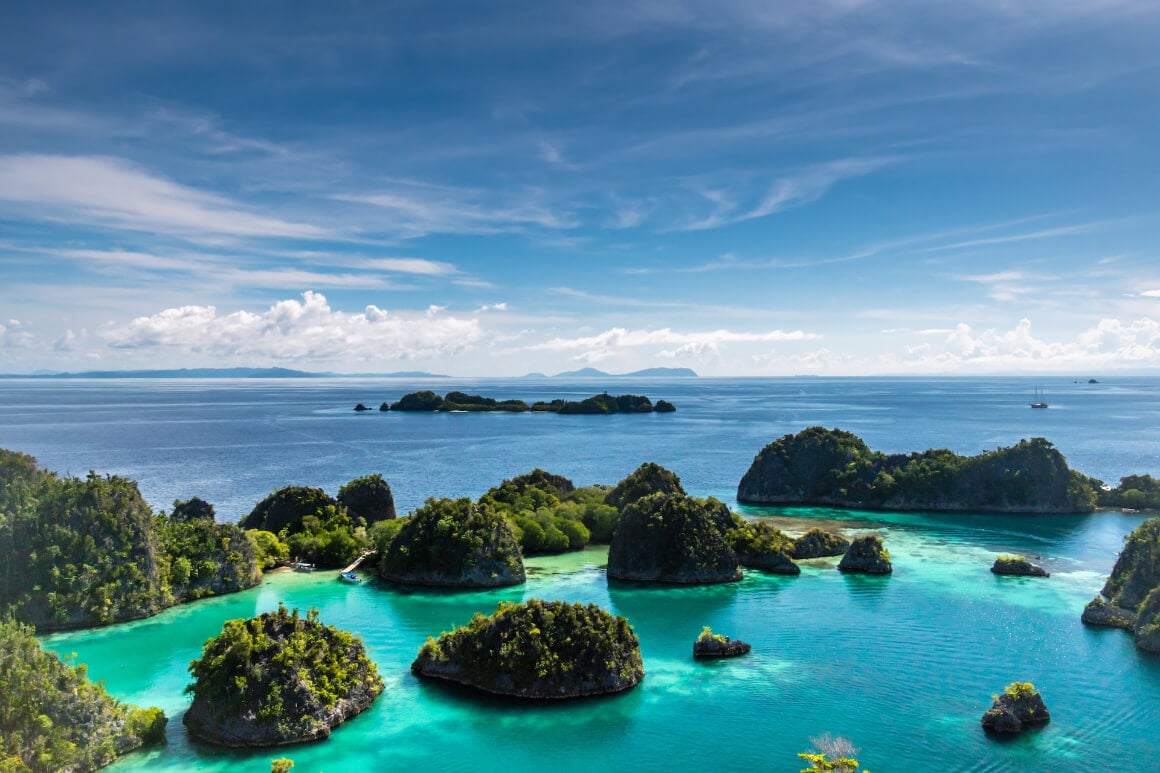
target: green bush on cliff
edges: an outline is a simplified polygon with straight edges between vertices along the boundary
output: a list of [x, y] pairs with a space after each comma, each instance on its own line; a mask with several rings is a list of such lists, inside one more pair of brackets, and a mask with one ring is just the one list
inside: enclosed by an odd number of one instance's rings
[[416, 510], [380, 556], [379, 574], [386, 579], [403, 583], [468, 587], [485, 587], [517, 584], [524, 581], [524, 569], [520, 550], [511, 528], [503, 516], [495, 512], [478, 507], [468, 499], [428, 499], [424, 506]]
[[1095, 508], [1096, 496], [1090, 479], [1068, 468], [1064, 457], [1044, 438], [1023, 439], [1016, 445], [965, 458], [943, 448], [917, 453], [888, 455], [871, 451], [861, 439], [848, 432], [813, 426], [795, 435], [787, 435], [764, 447], [738, 485], [738, 501], [759, 504], [798, 503], [914, 510], [969, 510], [993, 512], [1088, 512]]
[[69, 770], [85, 773], [109, 764], [118, 756], [141, 746], [162, 741], [167, 720], [159, 708], [142, 709], [115, 701], [100, 684], [89, 681], [84, 665], [72, 666], [62, 662], [55, 654], [43, 650], [33, 634], [32, 628], [9, 620], [0, 620], [0, 771], [47, 773]]
[[428, 638], [411, 667], [414, 673], [452, 680], [489, 691], [519, 697], [556, 699], [615, 692], [634, 686], [644, 675], [638, 640], [627, 621], [594, 605], [532, 599], [522, 604], [501, 602], [490, 617], [477, 612], [469, 624], [435, 638]]
[[277, 610], [254, 618], [227, 620], [221, 633], [205, 643], [201, 657], [189, 663], [193, 680], [186, 689], [194, 698], [184, 720], [192, 733], [205, 740], [226, 745], [268, 745], [327, 737], [332, 726], [367, 706], [383, 689], [383, 684], [361, 641], [349, 633], [321, 623], [313, 608], [305, 617], [280, 605]]
[[653, 462], [648, 462], [643, 464], [616, 485], [605, 497], [605, 503], [618, 509], [622, 510], [634, 501], [651, 494], [668, 494], [685, 495], [680, 479], [676, 474]]

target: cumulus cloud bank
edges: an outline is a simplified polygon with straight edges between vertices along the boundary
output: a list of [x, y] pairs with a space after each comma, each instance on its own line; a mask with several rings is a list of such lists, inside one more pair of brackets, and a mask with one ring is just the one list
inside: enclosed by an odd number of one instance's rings
[[333, 310], [322, 294], [306, 291], [301, 300], [282, 300], [260, 314], [243, 310], [220, 316], [214, 306], [187, 306], [169, 309], [104, 329], [102, 335], [110, 346], [122, 349], [178, 349], [192, 354], [226, 358], [243, 357], [280, 360], [299, 358], [324, 361], [341, 359], [382, 360], [451, 357], [476, 343], [483, 333], [476, 319], [442, 315], [437, 306], [418, 316], [396, 315], [372, 305], [357, 314]]

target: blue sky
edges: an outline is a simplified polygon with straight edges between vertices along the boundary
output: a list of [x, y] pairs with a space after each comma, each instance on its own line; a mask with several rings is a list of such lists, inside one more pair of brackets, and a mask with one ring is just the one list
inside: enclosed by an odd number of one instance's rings
[[577, 3], [36, 3], [9, 3], [0, 36], [0, 372], [245, 365], [362, 372], [425, 369], [457, 375], [516, 375], [593, 366], [615, 373], [650, 366], [692, 367], [703, 375], [826, 375], [1025, 372], [1084, 375], [1160, 368], [1160, 4], [1153, 2], [692, 2]]

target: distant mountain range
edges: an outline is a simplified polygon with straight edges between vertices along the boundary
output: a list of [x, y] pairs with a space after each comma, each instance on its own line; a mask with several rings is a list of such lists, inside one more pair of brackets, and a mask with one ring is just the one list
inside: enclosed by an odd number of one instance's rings
[[[613, 374], [589, 367], [577, 370], [559, 373], [552, 378], [667, 378], [686, 377], [695, 378], [699, 375], [690, 368], [653, 367], [622, 374]], [[529, 377], [536, 377], [543, 374], [529, 374]]]
[[231, 368], [210, 368], [104, 371], [88, 371], [73, 373], [44, 373], [29, 375], [0, 375], [0, 378], [81, 378], [104, 379], [129, 378], [155, 379], [176, 378], [203, 379], [224, 378], [297, 379], [347, 377], [420, 378], [450, 378], [449, 376], [419, 371], [403, 371], [387, 373], [358, 373], [310, 372], [278, 367], [262, 368], [235, 367]]

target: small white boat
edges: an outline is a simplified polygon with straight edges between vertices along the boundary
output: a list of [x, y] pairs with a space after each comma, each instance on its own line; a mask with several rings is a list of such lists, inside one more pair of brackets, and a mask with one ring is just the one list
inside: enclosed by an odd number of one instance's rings
[[339, 581], [352, 584], [357, 584], [361, 582], [361, 578], [354, 572], [347, 572], [339, 574]]
[[293, 565], [294, 571], [301, 572], [311, 572], [315, 571], [315, 567], [313, 564], [304, 562], [298, 562]]

